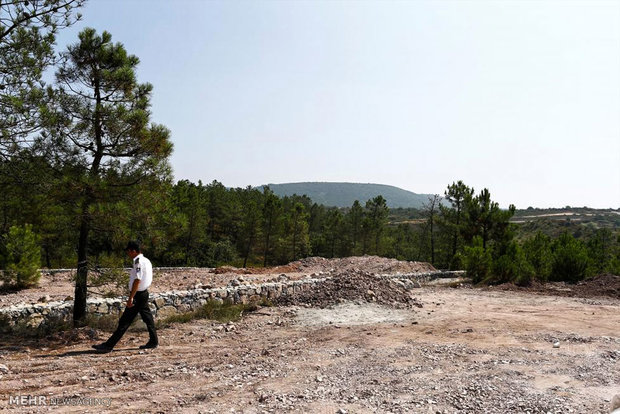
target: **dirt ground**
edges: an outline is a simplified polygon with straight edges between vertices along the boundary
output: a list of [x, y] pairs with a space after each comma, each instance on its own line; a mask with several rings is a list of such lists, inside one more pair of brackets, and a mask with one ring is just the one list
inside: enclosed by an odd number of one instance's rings
[[[306, 413], [608, 413], [613, 396], [620, 393], [620, 299], [611, 296], [574, 297], [555, 295], [552, 287], [549, 292], [499, 288], [485, 289], [428, 285], [410, 291], [418, 306], [404, 307], [359, 300], [335, 299], [332, 306], [323, 307], [292, 305], [262, 308], [233, 323], [225, 324], [199, 319], [160, 330], [161, 346], [155, 350], [139, 351], [138, 346], [147, 340], [147, 332], [129, 332], [111, 354], [97, 354], [89, 348], [109, 335], [86, 328], [63, 333], [60, 339], [35, 341], [6, 337], [0, 339], [0, 411], [122, 412], [255, 413], [301, 412]], [[75, 405], [97, 397], [110, 406], [17, 406], [9, 399], [18, 395], [46, 396], [48, 402], [66, 397]]]

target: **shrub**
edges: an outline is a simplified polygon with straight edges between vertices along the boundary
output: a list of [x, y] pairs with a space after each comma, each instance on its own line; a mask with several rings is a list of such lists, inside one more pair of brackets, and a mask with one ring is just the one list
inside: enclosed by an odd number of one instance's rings
[[577, 240], [568, 233], [564, 233], [553, 243], [553, 255], [551, 273], [551, 280], [558, 281], [563, 281], [575, 283], [583, 279], [587, 276], [589, 261], [587, 250], [583, 243]]
[[517, 243], [513, 241], [508, 246], [505, 254], [496, 259], [493, 264], [493, 275], [485, 281], [490, 282], [501, 283], [506, 282], [513, 282], [519, 285], [524, 286], [530, 284], [535, 272], [533, 267], [526, 259], [524, 252]]
[[458, 270], [463, 269], [464, 263], [463, 264], [464, 261], [462, 253], [458, 252], [453, 256], [453, 257], [449, 265], [449, 269], [452, 270]]
[[229, 240], [224, 240], [211, 245], [209, 248], [207, 255], [208, 255], [208, 263], [211, 267], [233, 262], [236, 257], [236, 250]]
[[464, 259], [467, 275], [472, 278], [472, 282], [475, 284], [487, 279], [491, 269], [492, 263], [491, 255], [489, 250], [485, 250], [482, 246], [482, 239], [478, 236], [476, 236], [473, 241], [473, 247], [465, 246]]
[[551, 250], [551, 238], [539, 231], [535, 236], [526, 240], [523, 244], [523, 252], [526, 260], [532, 267], [537, 279], [544, 282], [550, 277], [552, 262], [553, 258]]
[[586, 244], [590, 261], [590, 266], [589, 273], [594, 274], [599, 274], [612, 271], [614, 266], [614, 246], [615, 248], [613, 234], [611, 230], [606, 228], [596, 230], [593, 236], [588, 240]]
[[38, 282], [41, 275], [38, 269], [41, 261], [41, 252], [37, 236], [32, 230], [32, 226], [28, 224], [21, 226], [12, 226], [6, 236], [5, 249], [6, 247], [6, 269], [2, 276], [5, 286], [14, 286], [20, 289], [35, 286]]

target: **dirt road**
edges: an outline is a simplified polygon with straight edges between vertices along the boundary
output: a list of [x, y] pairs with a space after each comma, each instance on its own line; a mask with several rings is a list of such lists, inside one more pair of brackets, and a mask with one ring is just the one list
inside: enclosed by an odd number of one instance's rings
[[[89, 346], [97, 341], [87, 329], [67, 334], [68, 344], [57, 341], [32, 343], [4, 338], [0, 341], [0, 410], [83, 412], [136, 412], [242, 413], [283, 412], [327, 413], [405, 412], [426, 413], [608, 413], [611, 398], [620, 392], [620, 300], [613, 298], [572, 298], [510, 291], [425, 287], [412, 291], [423, 308], [399, 309], [363, 302], [345, 302], [326, 309], [293, 306], [263, 308], [228, 326], [202, 319], [160, 330], [161, 346], [153, 351], [141, 351], [136, 348], [147, 340], [146, 333], [129, 333], [111, 354], [93, 354]], [[19, 395], [45, 396], [48, 402], [66, 396], [81, 404], [88, 398], [98, 398], [109, 407], [69, 406], [19, 406], [10, 398]]]

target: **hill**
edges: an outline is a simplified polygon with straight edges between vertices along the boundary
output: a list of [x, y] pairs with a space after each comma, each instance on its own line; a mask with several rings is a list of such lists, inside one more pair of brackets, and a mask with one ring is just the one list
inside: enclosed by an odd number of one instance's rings
[[368, 200], [380, 195], [386, 199], [388, 207], [393, 208], [422, 208], [423, 204], [428, 201], [429, 194], [418, 194], [393, 186], [378, 184], [348, 183], [328, 182], [303, 182], [300, 183], [268, 184], [269, 188], [279, 196], [306, 195], [311, 198], [314, 202], [327, 206], [346, 207], [350, 207], [355, 200], [359, 200], [362, 205]]
[[518, 224], [517, 239], [523, 239], [532, 237], [539, 231], [553, 238], [557, 238], [562, 232], [567, 232], [578, 238], [587, 239], [593, 235], [598, 229], [608, 229], [615, 233], [620, 229], [620, 210], [608, 209], [596, 209], [585, 207], [577, 208], [573, 207], [542, 209], [530, 208], [523, 210], [517, 210], [510, 222]]

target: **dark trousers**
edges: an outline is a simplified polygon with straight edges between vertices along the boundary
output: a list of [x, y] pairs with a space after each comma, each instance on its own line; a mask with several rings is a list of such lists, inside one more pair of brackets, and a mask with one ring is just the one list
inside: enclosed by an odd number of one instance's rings
[[153, 344], [157, 344], [158, 342], [153, 316], [149, 307], [149, 295], [148, 290], [136, 292], [132, 307], [126, 307], [120, 319], [116, 330], [106, 342], [107, 346], [114, 347], [121, 338], [132, 323], [135, 318], [139, 313], [146, 325], [149, 333], [149, 343]]

